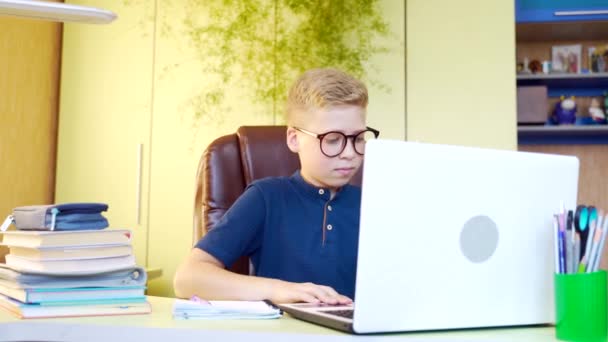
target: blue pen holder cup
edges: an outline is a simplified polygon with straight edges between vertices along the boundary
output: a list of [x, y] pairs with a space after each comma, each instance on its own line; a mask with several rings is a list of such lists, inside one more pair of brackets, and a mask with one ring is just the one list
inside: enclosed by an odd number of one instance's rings
[[584, 342], [606, 341], [608, 333], [607, 300], [607, 273], [603, 270], [591, 273], [561, 274], [555, 274], [554, 279], [555, 284], [556, 336], [559, 340], [567, 341]]

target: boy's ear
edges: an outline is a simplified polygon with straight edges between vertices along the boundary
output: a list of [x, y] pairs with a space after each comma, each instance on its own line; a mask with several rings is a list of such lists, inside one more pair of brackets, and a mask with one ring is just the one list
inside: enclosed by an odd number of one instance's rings
[[287, 128], [286, 137], [286, 142], [288, 147], [292, 152], [297, 153], [299, 152], [299, 144], [297, 132], [294, 128], [290, 127]]

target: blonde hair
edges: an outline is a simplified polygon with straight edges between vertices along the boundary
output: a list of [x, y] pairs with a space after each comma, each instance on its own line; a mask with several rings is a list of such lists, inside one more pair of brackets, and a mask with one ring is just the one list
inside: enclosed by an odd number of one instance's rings
[[342, 105], [353, 105], [366, 108], [368, 103], [368, 94], [366, 86], [359, 80], [339, 70], [331, 68], [324, 68], [322, 69], [312, 69], [307, 71], [296, 80], [289, 92], [286, 105], [286, 118], [289, 125], [293, 125], [300, 113]]

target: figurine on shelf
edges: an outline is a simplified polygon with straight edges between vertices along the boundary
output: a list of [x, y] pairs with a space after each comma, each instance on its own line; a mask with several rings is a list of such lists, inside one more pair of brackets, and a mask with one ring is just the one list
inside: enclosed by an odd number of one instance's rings
[[530, 74], [531, 72], [531, 70], [529, 68], [529, 59], [526, 57], [525, 57], [522, 64], [522, 69], [517, 71], [521, 74]]
[[591, 124], [605, 124], [606, 122], [606, 116], [600, 105], [600, 103], [597, 98], [592, 98], [591, 103], [589, 109], [589, 113], [591, 120]]
[[575, 97], [565, 98], [565, 96], [561, 96], [559, 101], [556, 105], [552, 116], [551, 117], [551, 123], [556, 125], [567, 124], [574, 124], [576, 121], [577, 105], [576, 107]]
[[534, 74], [536, 74], [542, 72], [542, 65], [540, 61], [535, 59], [529, 63], [529, 70]]

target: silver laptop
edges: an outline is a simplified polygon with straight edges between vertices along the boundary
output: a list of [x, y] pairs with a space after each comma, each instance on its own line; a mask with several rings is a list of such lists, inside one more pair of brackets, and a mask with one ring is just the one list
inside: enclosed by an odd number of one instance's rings
[[546, 324], [554, 322], [553, 283], [554, 262], [552, 227], [552, 215], [559, 211], [561, 201], [570, 209], [576, 205], [579, 163], [575, 157], [374, 139], [367, 144], [364, 168], [355, 303], [349, 307], [290, 304], [279, 306], [294, 317], [341, 330], [356, 333], [395, 332]]

